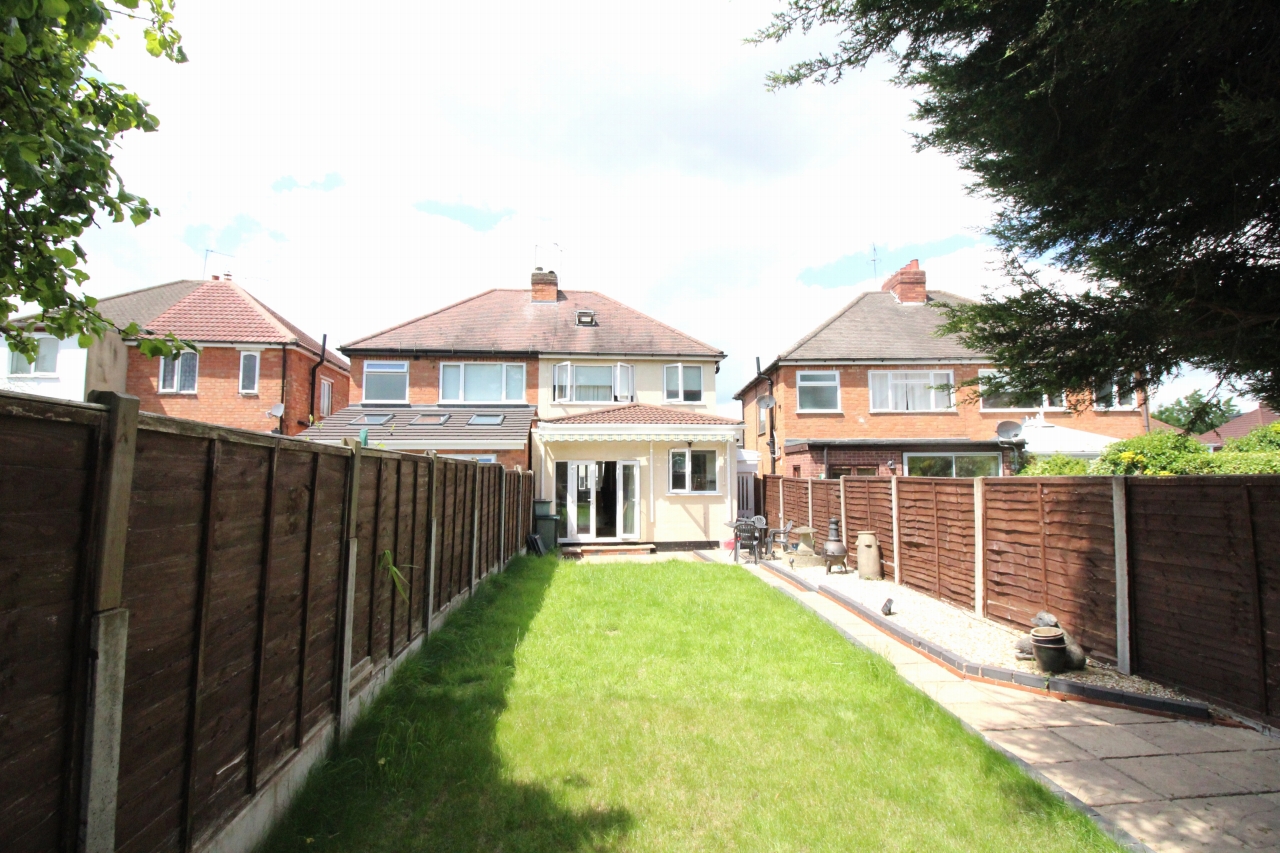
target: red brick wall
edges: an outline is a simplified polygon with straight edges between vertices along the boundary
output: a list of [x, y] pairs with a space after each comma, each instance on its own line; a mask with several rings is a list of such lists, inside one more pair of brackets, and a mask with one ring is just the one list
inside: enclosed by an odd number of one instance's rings
[[[856, 474], [856, 468], [876, 466], [876, 476], [905, 475], [903, 451], [886, 449], [882, 450], [827, 447], [826, 452], [827, 465], [834, 467], [838, 466], [851, 468], [850, 474]], [[799, 466], [799, 476], [806, 478], [821, 478], [824, 472], [824, 448], [819, 447], [798, 451], [787, 451], [779, 462], [779, 470], [787, 476], [797, 476], [794, 469]], [[1001, 456], [1005, 475], [1012, 475], [1012, 454], [1005, 452]], [[905, 452], [928, 452], [923, 448], [912, 448]], [[897, 468], [891, 470], [888, 465], [892, 460]], [[947, 453], [945, 449], [938, 453]]]
[[[140, 398], [140, 407], [143, 411], [268, 433], [279, 426], [279, 420], [266, 415], [270, 408], [281, 401], [281, 382], [282, 350], [277, 345], [260, 351], [258, 392], [254, 394], [239, 393], [240, 351], [231, 346], [209, 346], [201, 350], [198, 368], [196, 394], [158, 393], [160, 360], [146, 357], [135, 347], [129, 347], [126, 391]], [[304, 351], [288, 348], [285, 363], [288, 368], [284, 391], [286, 435], [295, 435], [305, 428], [309, 411], [310, 368], [319, 359]], [[325, 365], [320, 374], [334, 381], [333, 411], [347, 405], [349, 391], [347, 375], [334, 366]]]
[[[460, 357], [406, 356], [409, 360], [409, 400], [410, 404], [431, 405], [439, 402], [440, 362], [480, 362], [523, 363], [525, 367], [525, 402], [536, 405], [539, 364], [537, 358], [517, 357]], [[351, 401], [356, 402], [363, 400], [363, 365], [365, 360], [378, 361], [398, 360], [391, 356], [372, 356], [352, 355], [351, 360]]]

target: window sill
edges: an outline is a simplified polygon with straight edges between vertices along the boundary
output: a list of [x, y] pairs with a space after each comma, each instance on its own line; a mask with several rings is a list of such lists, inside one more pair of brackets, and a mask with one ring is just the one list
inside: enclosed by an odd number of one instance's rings
[[1035, 414], [1043, 412], [1046, 413], [1059, 413], [1068, 411], [1063, 407], [1014, 408], [1002, 408], [980, 407], [979, 412], [1000, 413], [1014, 413]]
[[878, 415], [933, 415], [956, 414], [958, 409], [953, 409], [933, 410], [870, 410], [869, 414]]
[[240, 391], [239, 393], [241, 397], [250, 398], [255, 398], [259, 397], [259, 391]]
[[7, 378], [11, 380], [25, 380], [30, 379], [34, 380], [43, 379], [57, 379], [59, 374], [53, 373], [26, 373], [24, 374], [10, 374]]
[[718, 491], [700, 491], [676, 492], [668, 491], [666, 494], [667, 497], [693, 497], [716, 496], [723, 495]]
[[692, 406], [703, 405], [707, 405], [703, 400], [695, 401], [688, 401], [664, 400], [663, 405], [688, 405]]
[[162, 390], [157, 392], [159, 395], [166, 396], [196, 396], [198, 392], [196, 391], [168, 391]]
[[798, 415], [805, 414], [843, 414], [842, 409], [821, 410], [819, 409], [796, 409], [794, 413]]

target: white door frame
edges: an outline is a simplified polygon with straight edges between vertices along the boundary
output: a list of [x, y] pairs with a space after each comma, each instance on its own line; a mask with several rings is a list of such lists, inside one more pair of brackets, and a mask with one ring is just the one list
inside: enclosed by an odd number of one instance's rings
[[[566, 536], [563, 542], [608, 542], [640, 539], [640, 523], [639, 460], [566, 460], [568, 481], [566, 492]], [[598, 537], [593, 533], [597, 528], [597, 508], [596, 501], [600, 472], [599, 466], [611, 461], [618, 466], [615, 497], [616, 529], [619, 535], [612, 537]], [[577, 528], [578, 508], [578, 469], [581, 465], [588, 468], [588, 493], [590, 497], [590, 509], [589, 513], [591, 533], [585, 534]], [[624, 518], [623, 485], [629, 469], [636, 497], [636, 524], [634, 533], [624, 533]]]
[[[571, 460], [567, 462], [568, 468], [568, 480], [566, 492], [566, 535], [566, 541], [576, 542], [581, 541], [589, 542], [595, 541], [596, 517], [595, 499], [597, 476], [596, 461]], [[577, 527], [578, 516], [579, 468], [585, 466], [587, 470], [587, 491], [589, 496], [589, 519], [590, 533], [584, 534]]]
[[[618, 460], [618, 465], [616, 506], [618, 538], [622, 540], [638, 539], [640, 526], [639, 460]], [[624, 483], [627, 476], [631, 476], [636, 506], [635, 519], [635, 531], [631, 533], [626, 532], [624, 524], [625, 515], [624, 496]]]

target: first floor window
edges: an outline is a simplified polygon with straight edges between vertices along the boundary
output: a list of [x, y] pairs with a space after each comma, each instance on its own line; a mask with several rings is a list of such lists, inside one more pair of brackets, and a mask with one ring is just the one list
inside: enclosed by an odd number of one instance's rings
[[664, 396], [666, 401], [673, 402], [701, 402], [703, 386], [702, 381], [702, 365], [675, 364], [664, 366]]
[[907, 476], [936, 477], [954, 477], [963, 478], [1000, 476], [1001, 458], [999, 454], [906, 454]]
[[9, 374], [14, 375], [55, 374], [59, 344], [58, 340], [52, 337], [39, 337], [37, 345], [38, 349], [36, 358], [34, 362], [28, 362], [26, 356], [17, 352], [11, 352]]
[[524, 402], [524, 364], [483, 363], [443, 363], [441, 367], [441, 379], [440, 402]]
[[555, 365], [553, 379], [553, 398], [555, 402], [630, 402], [634, 394], [633, 365], [621, 363], [601, 365], [592, 365], [565, 362]]
[[715, 450], [685, 450], [671, 450], [670, 473], [670, 491], [680, 493], [713, 493], [717, 491], [716, 470], [717, 455]]
[[[999, 391], [988, 391], [980, 385], [981, 410], [1032, 410], [1062, 408], [1064, 398], [1062, 393], [1046, 394], [1035, 392]], [[998, 376], [999, 372], [995, 370], [984, 369], [979, 371], [980, 377]]]
[[839, 391], [839, 376], [837, 371], [798, 371], [797, 376], [797, 393], [798, 401], [797, 412], [835, 412], [840, 410]]
[[332, 412], [332, 402], [333, 382], [321, 379], [320, 388], [320, 413], [322, 417], [328, 417]]
[[1136, 393], [1133, 389], [1122, 393], [1118, 392], [1118, 382], [1112, 381], [1098, 384], [1094, 389], [1095, 407], [1100, 408], [1134, 408], [1137, 404]]
[[198, 353], [188, 351], [172, 356], [165, 356], [161, 358], [160, 392], [177, 393], [195, 393], [197, 384], [198, 364]]
[[597, 366], [573, 365], [573, 372], [574, 391], [573, 398], [575, 402], [609, 402], [613, 400], [613, 377], [614, 371], [611, 366]]
[[363, 398], [364, 402], [395, 402], [404, 403], [408, 402], [408, 393], [409, 367], [407, 361], [368, 361], [364, 363]]
[[240, 394], [256, 394], [258, 390], [259, 364], [260, 356], [258, 352], [242, 352], [240, 356]]
[[912, 411], [944, 411], [953, 409], [951, 389], [954, 379], [951, 371], [921, 371], [869, 371], [871, 411], [907, 412]]

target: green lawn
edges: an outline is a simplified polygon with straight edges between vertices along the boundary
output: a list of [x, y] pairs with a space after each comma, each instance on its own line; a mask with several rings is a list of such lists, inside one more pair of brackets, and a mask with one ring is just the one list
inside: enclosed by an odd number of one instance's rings
[[333, 759], [315, 772], [291, 813], [265, 845], [269, 851], [697, 851], [1070, 851], [1119, 849], [1082, 816], [1062, 804], [900, 677], [888, 663], [851, 645], [801, 606], [733, 566], [686, 563], [585, 565], [526, 559], [491, 579], [396, 677]]

